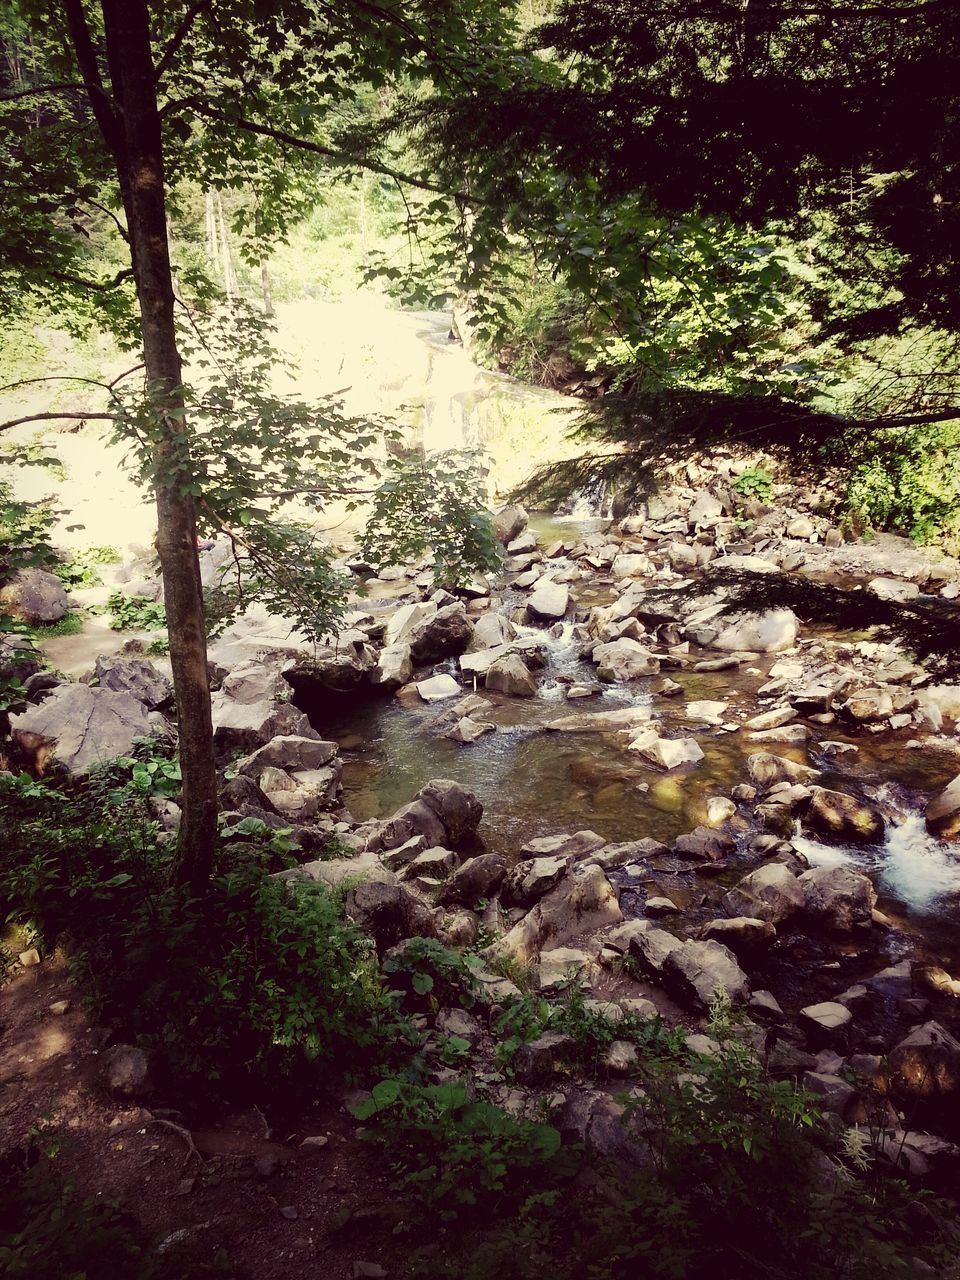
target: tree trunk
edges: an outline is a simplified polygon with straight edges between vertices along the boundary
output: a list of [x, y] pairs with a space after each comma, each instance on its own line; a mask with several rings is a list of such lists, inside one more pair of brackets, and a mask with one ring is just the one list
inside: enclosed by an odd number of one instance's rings
[[174, 877], [200, 893], [209, 879], [217, 831], [217, 795], [202, 593], [197, 549], [194, 498], [182, 489], [191, 477], [180, 358], [176, 343], [173, 290], [167, 233], [161, 127], [157, 106], [147, 0], [101, 0], [112, 91], [120, 110], [114, 137], [106, 139], [114, 152], [131, 242], [131, 254], [141, 316], [146, 377], [156, 416], [156, 493], [158, 524], [157, 546], [161, 565], [180, 738], [180, 757], [183, 779], [182, 818]]

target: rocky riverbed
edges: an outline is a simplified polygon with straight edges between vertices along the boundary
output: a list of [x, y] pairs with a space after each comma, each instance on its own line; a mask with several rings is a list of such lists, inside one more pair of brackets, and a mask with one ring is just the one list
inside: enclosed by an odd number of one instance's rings
[[[882, 1090], [891, 1134], [902, 1132], [901, 1103], [917, 1104], [932, 1132], [896, 1158], [937, 1182], [960, 1171], [958, 1000], [960, 989], [960, 563], [893, 538], [847, 543], [814, 492], [781, 484], [768, 505], [739, 498], [733, 484], [746, 463], [721, 458], [697, 465], [620, 522], [532, 520], [517, 506], [496, 515], [506, 555], [502, 574], [454, 591], [437, 588], [426, 565], [397, 566], [375, 579], [344, 545], [342, 563], [357, 580], [352, 610], [327, 647], [310, 653], [282, 626], [255, 615], [240, 620], [211, 650], [214, 717], [227, 824], [249, 817], [292, 830], [303, 864], [291, 874], [351, 886], [347, 908], [373, 935], [382, 954], [418, 934], [481, 950], [487, 1003], [503, 1002], [519, 976], [548, 995], [580, 983], [593, 1001], [697, 1027], [718, 990], [746, 1012], [746, 1029], [776, 1073], [796, 1077], [846, 1120], [863, 1113], [865, 1092]], [[129, 652], [102, 656], [84, 680], [62, 682], [26, 658], [30, 707], [11, 721], [14, 762], [81, 773], [148, 733], [175, 733], [164, 665]], [[548, 1078], [562, 1045], [530, 1046], [529, 1084]], [[144, 592], [154, 570], [146, 558], [119, 571]], [[172, 834], [179, 818], [175, 802], [158, 802], [158, 817]], [[203, 553], [207, 581], [220, 571], [222, 547]]]

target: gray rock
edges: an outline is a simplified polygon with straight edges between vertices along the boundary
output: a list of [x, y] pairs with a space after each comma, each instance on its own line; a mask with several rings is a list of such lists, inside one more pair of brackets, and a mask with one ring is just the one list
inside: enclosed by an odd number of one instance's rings
[[521, 1045], [515, 1055], [513, 1064], [515, 1073], [518, 1079], [527, 1084], [536, 1084], [548, 1080], [555, 1075], [574, 1057], [576, 1050], [576, 1043], [571, 1035], [558, 1032], [547, 1032], [531, 1042]]
[[806, 1071], [802, 1078], [802, 1085], [805, 1091], [817, 1099], [818, 1105], [825, 1111], [842, 1116], [856, 1095], [856, 1089], [839, 1075], [812, 1071]]
[[128, 693], [90, 687], [84, 684], [63, 684], [54, 689], [41, 704], [28, 707], [23, 713], [10, 716], [11, 733], [19, 751], [33, 760], [41, 768], [54, 759], [71, 776], [83, 776], [96, 766], [130, 754], [136, 739], [150, 736], [152, 728], [146, 706]]
[[749, 982], [732, 952], [725, 946], [715, 941], [687, 941], [670, 950], [664, 961], [663, 972], [681, 1000], [705, 1011], [709, 1009], [718, 992], [734, 1003], [744, 1001], [749, 994]]
[[960, 836], [960, 775], [958, 775], [935, 797], [926, 805], [925, 816], [926, 824], [931, 833], [944, 840], [957, 840]]
[[377, 663], [371, 673], [371, 682], [376, 686], [388, 689], [395, 689], [407, 684], [413, 677], [413, 663], [409, 644], [401, 641], [387, 646], [379, 652]]
[[771, 922], [752, 917], [737, 916], [729, 919], [717, 919], [709, 922], [703, 929], [703, 938], [722, 943], [736, 953], [749, 955], [768, 948], [777, 939], [776, 927]]
[[505, 903], [528, 907], [532, 906], [557, 885], [573, 862], [572, 855], [541, 857], [520, 861], [511, 869], [501, 896]]
[[537, 692], [536, 682], [522, 659], [516, 654], [508, 653], [496, 660], [487, 670], [485, 683], [488, 690], [494, 691], [517, 697], [535, 697]]
[[747, 916], [775, 924], [781, 924], [805, 906], [804, 892], [796, 876], [786, 867], [778, 863], [770, 863], [745, 876], [736, 886], [725, 894], [722, 901], [724, 909], [730, 917]]
[[642, 968], [654, 978], [662, 975], [667, 958], [673, 951], [682, 945], [681, 941], [668, 931], [643, 920], [632, 920], [605, 935], [604, 944], [636, 959]]
[[128, 658], [99, 656], [96, 660], [94, 671], [100, 688], [104, 688], [119, 692], [127, 692], [150, 709], [160, 707], [173, 697], [173, 689], [169, 680], [148, 660], [134, 657]]
[[416, 684], [417, 691], [424, 702], [431, 703], [442, 701], [451, 697], [460, 696], [463, 690], [457, 680], [451, 675], [444, 673], [431, 677]]
[[499, 887], [506, 875], [506, 864], [500, 855], [488, 853], [467, 860], [452, 874], [441, 891], [438, 900], [441, 905], [448, 906], [454, 904], [473, 908], [480, 899], [490, 897]]
[[812, 791], [809, 805], [802, 819], [803, 826], [821, 837], [842, 843], [855, 842], [875, 843], [883, 839], [884, 824], [882, 817], [877, 809], [847, 794], [815, 786]]
[[651, 652], [637, 641], [625, 637], [612, 642], [595, 646], [592, 657], [598, 668], [598, 675], [601, 680], [612, 681], [626, 681], [656, 674], [660, 671], [660, 662]]
[[438, 816], [447, 835], [446, 846], [456, 849], [475, 835], [483, 812], [483, 807], [475, 793], [455, 781], [444, 779], [434, 779], [425, 785], [415, 798], [422, 802]]
[[878, 577], [869, 581], [866, 588], [882, 600], [897, 602], [904, 602], [916, 599], [920, 593], [919, 587], [914, 583], [893, 578]]
[[570, 602], [569, 588], [564, 584], [555, 582], [547, 578], [542, 578], [528, 599], [526, 607], [528, 615], [533, 621], [554, 621], [562, 619], [567, 613]]
[[818, 776], [816, 769], [764, 752], [757, 752], [748, 757], [747, 766], [751, 779], [759, 788], [766, 789], [780, 782], [805, 782]]
[[415, 664], [433, 663], [450, 656], [456, 656], [464, 652], [472, 639], [474, 629], [462, 603], [456, 602], [439, 609], [436, 613], [422, 621], [407, 637], [410, 648], [410, 656]]
[[42, 658], [33, 641], [27, 637], [10, 633], [0, 632], [0, 674], [24, 682], [41, 671]]
[[107, 1050], [102, 1059], [103, 1078], [111, 1094], [117, 1097], [126, 1099], [143, 1097], [152, 1091], [148, 1058], [142, 1049], [126, 1044], [118, 1044]]
[[929, 1021], [911, 1032], [891, 1050], [888, 1056], [888, 1066], [891, 1091], [899, 1098], [942, 1101], [954, 1099], [960, 1092], [960, 1043], [937, 1021]]
[[710, 643], [709, 647], [729, 651], [741, 650], [762, 653], [780, 652], [794, 647], [799, 630], [799, 624], [795, 614], [790, 609], [778, 608], [759, 613], [745, 613], [727, 618], [722, 629]]
[[867, 876], [844, 866], [814, 868], [800, 875], [798, 882], [804, 893], [804, 908], [807, 914], [823, 927], [836, 932], [846, 932], [870, 926], [877, 896], [872, 884]]
[[517, 538], [527, 526], [528, 516], [524, 508], [518, 504], [506, 506], [492, 516], [494, 528], [499, 541], [506, 546]]
[[468, 745], [475, 742], [487, 734], [495, 731], [497, 727], [494, 723], [487, 721], [477, 721], [467, 715], [459, 718], [453, 726], [444, 733], [442, 737]]
[[803, 1008], [799, 1013], [798, 1022], [812, 1048], [842, 1048], [847, 1044], [853, 1021], [853, 1014], [845, 1006], [835, 1001], [826, 1001]]
[[663, 770], [667, 771], [687, 765], [695, 765], [704, 759], [704, 752], [695, 738], [661, 738], [656, 728], [652, 727], [642, 731], [629, 743], [629, 749], [638, 752], [642, 757]]
[[509, 619], [497, 612], [490, 610], [483, 614], [475, 623], [470, 649], [476, 651], [508, 644], [515, 637], [516, 631]]
[[335, 742], [295, 735], [280, 735], [238, 762], [238, 772], [258, 780], [261, 773], [268, 767], [289, 771], [301, 771], [318, 770], [329, 764], [337, 754], [339, 748]]
[[0, 604], [5, 612], [30, 626], [48, 625], [57, 622], [65, 616], [68, 606], [68, 596], [63, 584], [56, 575], [37, 568], [26, 568], [18, 571], [11, 580], [0, 591]]

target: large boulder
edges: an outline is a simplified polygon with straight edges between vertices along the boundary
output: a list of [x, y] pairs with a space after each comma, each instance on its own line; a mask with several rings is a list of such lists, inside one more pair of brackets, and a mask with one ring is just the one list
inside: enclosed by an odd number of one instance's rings
[[630, 749], [636, 751], [652, 764], [666, 771], [690, 764], [697, 764], [704, 759], [704, 753], [695, 738], [661, 738], [654, 727], [645, 730], [630, 743]]
[[525, 509], [518, 504], [506, 506], [493, 515], [492, 519], [495, 532], [499, 541], [505, 546], [516, 539], [526, 527], [528, 522], [528, 515]]
[[954, 840], [960, 838], [960, 775], [958, 775], [935, 797], [928, 804], [925, 811], [926, 824], [931, 833], [943, 839]]
[[412, 801], [379, 826], [368, 839], [366, 848], [379, 851], [395, 849], [417, 836], [422, 836], [426, 847], [442, 846], [446, 848], [457, 849], [474, 837], [482, 815], [482, 806], [475, 794], [454, 781], [437, 779], [426, 784]]
[[434, 663], [446, 657], [462, 654], [469, 644], [473, 634], [473, 624], [467, 616], [463, 603], [456, 602], [439, 609], [435, 614], [421, 622], [409, 637], [410, 655], [415, 664]]
[[385, 630], [385, 645], [389, 647], [408, 640], [426, 621], [437, 613], [438, 605], [432, 601], [414, 602], [403, 605], [388, 619]]
[[329, 765], [337, 754], [338, 747], [335, 742], [295, 735], [279, 735], [237, 763], [238, 772], [258, 780], [267, 767], [293, 772], [317, 770]]
[[132, 657], [128, 658], [98, 656], [95, 665], [95, 674], [99, 687], [130, 694], [149, 709], [160, 707], [172, 698], [173, 690], [170, 681], [150, 662], [144, 658]]
[[725, 619], [725, 624], [709, 647], [727, 651], [749, 651], [761, 653], [780, 652], [794, 647], [799, 629], [798, 619], [791, 609], [777, 608], [759, 612], [750, 612], [731, 616]]
[[536, 906], [490, 949], [491, 955], [511, 957], [523, 963], [535, 962], [543, 950], [564, 946], [581, 936], [623, 921], [618, 892], [599, 866], [585, 866], [564, 876], [559, 883], [542, 898]]
[[444, 906], [457, 905], [472, 908], [482, 899], [490, 897], [499, 887], [507, 873], [506, 863], [500, 855], [487, 853], [466, 860], [455, 870], [445, 884], [438, 898], [439, 904]]
[[815, 867], [800, 876], [798, 882], [804, 893], [804, 908], [808, 916], [830, 931], [847, 932], [870, 925], [876, 901], [876, 893], [870, 879], [865, 875], [846, 866]]
[[805, 906], [804, 891], [797, 878], [787, 867], [779, 863], [769, 863], [748, 874], [733, 888], [724, 895], [721, 903], [729, 917], [747, 916], [777, 924], [782, 923]]
[[916, 1028], [890, 1051], [887, 1061], [890, 1087], [895, 1096], [906, 1099], [942, 1100], [960, 1096], [960, 1043], [943, 1027], [935, 1021], [930, 1021]]
[[752, 782], [763, 790], [782, 782], [801, 783], [819, 776], [815, 769], [767, 752], [756, 752], [747, 758], [747, 768]]
[[388, 690], [398, 688], [408, 683], [413, 677], [413, 664], [409, 645], [404, 641], [386, 646], [380, 653], [376, 665], [371, 673], [371, 683], [378, 687]]
[[360, 640], [356, 640], [318, 651], [314, 661], [298, 663], [284, 673], [284, 677], [294, 690], [294, 695], [301, 704], [320, 701], [330, 694], [347, 694], [355, 692], [370, 683], [370, 678], [377, 661], [377, 653], [373, 646]]
[[471, 650], [482, 650], [509, 644], [516, 634], [514, 626], [506, 616], [493, 610], [483, 613], [475, 622], [470, 645]]
[[855, 842], [875, 843], [883, 839], [884, 821], [878, 810], [847, 794], [818, 787], [812, 788], [810, 802], [802, 819], [803, 827], [821, 837], [842, 843]]
[[606, 681], [625, 681], [657, 674], [660, 669], [660, 663], [656, 656], [637, 641], [625, 637], [605, 644], [597, 645], [593, 651], [593, 660], [597, 665], [599, 679]]
[[518, 697], [536, 697], [537, 685], [527, 666], [517, 654], [509, 653], [497, 659], [487, 670], [485, 684], [487, 689]]
[[733, 953], [723, 944], [712, 940], [688, 941], [670, 951], [665, 960], [663, 970], [665, 978], [681, 1000], [704, 1012], [708, 1010], [719, 993], [732, 1003], [742, 1002], [750, 995], [749, 981]]
[[136, 739], [150, 736], [154, 728], [144, 704], [128, 693], [92, 687], [84, 684], [64, 684], [54, 689], [42, 703], [29, 707], [22, 714], [10, 716], [11, 731], [18, 751], [29, 758], [39, 771], [46, 772], [54, 759], [69, 776], [80, 777], [99, 765], [130, 753]]
[[27, 568], [17, 572], [11, 581], [0, 590], [0, 605], [4, 611], [30, 626], [50, 625], [62, 619], [67, 612], [68, 604], [67, 593], [62, 582], [56, 575], [37, 568]]
[[570, 595], [567, 585], [543, 577], [538, 583], [528, 600], [526, 606], [528, 617], [534, 621], [554, 622], [563, 619], [569, 609]]

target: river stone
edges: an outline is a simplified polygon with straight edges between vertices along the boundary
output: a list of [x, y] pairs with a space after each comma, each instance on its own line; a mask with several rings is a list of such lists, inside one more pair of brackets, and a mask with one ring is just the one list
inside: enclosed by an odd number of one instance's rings
[[506, 864], [500, 855], [488, 853], [466, 860], [451, 876], [438, 896], [438, 903], [444, 906], [457, 905], [473, 908], [480, 899], [490, 897], [499, 887], [506, 875]]
[[570, 594], [567, 585], [545, 578], [540, 580], [526, 603], [527, 616], [536, 621], [553, 621], [562, 619], [566, 615], [570, 602]]
[[709, 922], [703, 929], [703, 938], [724, 944], [736, 953], [752, 954], [771, 945], [776, 940], [777, 932], [773, 923], [769, 921], [747, 916], [737, 916], [727, 919], [716, 919]]
[[467, 745], [474, 743], [487, 734], [495, 731], [497, 727], [494, 723], [487, 721], [478, 721], [468, 716], [463, 716], [449, 729], [442, 736], [446, 738]]
[[636, 959], [644, 971], [657, 978], [662, 974], [668, 955], [682, 945], [681, 941], [668, 931], [645, 920], [631, 920], [608, 934], [603, 939], [604, 945], [610, 947], [624, 955], [630, 955]]
[[170, 681], [148, 660], [136, 657], [107, 657], [100, 655], [96, 660], [94, 669], [99, 687], [130, 694], [150, 709], [157, 708], [172, 698], [173, 690]]
[[812, 520], [808, 516], [800, 515], [791, 520], [786, 527], [785, 534], [787, 537], [805, 540], [809, 540], [815, 534], [815, 526]]
[[30, 706], [22, 713], [9, 716], [12, 736], [19, 751], [30, 758], [38, 771], [45, 772], [53, 758], [72, 777], [83, 776], [96, 766], [130, 754], [137, 738], [149, 737], [154, 729], [145, 705], [128, 693], [92, 687], [84, 684], [63, 684], [52, 690], [42, 703]]
[[619, 578], [642, 577], [653, 574], [654, 569], [648, 557], [641, 553], [621, 553], [614, 557], [611, 571], [614, 577]]
[[642, 733], [629, 744], [629, 749], [636, 751], [652, 764], [668, 771], [689, 764], [698, 764], [704, 757], [704, 753], [695, 738], [668, 739], [659, 737], [656, 729], [650, 728]]
[[729, 917], [748, 916], [778, 924], [783, 922], [805, 906], [804, 892], [796, 876], [784, 865], [777, 863], [770, 863], [745, 876], [737, 885], [726, 893], [722, 900], [723, 907]]
[[843, 1048], [848, 1040], [853, 1021], [852, 1013], [843, 1005], [835, 1001], [826, 1001], [800, 1009], [798, 1023], [806, 1035], [809, 1046], [816, 1049], [825, 1047], [832, 1048]]
[[487, 689], [518, 697], [536, 697], [537, 685], [525, 663], [517, 654], [505, 654], [494, 662], [487, 670], [485, 684]]
[[757, 786], [766, 789], [780, 782], [803, 782], [818, 777], [818, 770], [766, 752], [757, 752], [748, 757], [747, 766], [751, 779]]
[[866, 875], [844, 866], [812, 868], [801, 875], [798, 881], [804, 892], [806, 913], [822, 926], [832, 931], [847, 932], [870, 925], [877, 897], [871, 881]]
[[492, 648], [509, 644], [516, 634], [515, 628], [508, 618], [498, 612], [491, 610], [481, 615], [475, 623], [472, 637], [469, 648], [473, 651]]
[[656, 919], [667, 915], [680, 913], [680, 908], [670, 898], [663, 896], [655, 896], [645, 899], [644, 910], [647, 917]]
[[68, 606], [68, 596], [63, 584], [56, 575], [37, 568], [20, 569], [0, 591], [0, 604], [5, 612], [30, 626], [42, 626], [58, 622], [65, 616]]
[[707, 490], [701, 490], [696, 496], [688, 511], [688, 520], [691, 525], [713, 524], [723, 516], [723, 506], [719, 499]]
[[417, 683], [416, 688], [423, 702], [431, 703], [442, 701], [448, 698], [461, 695], [464, 691], [458, 681], [452, 676], [444, 672]]
[[684, 710], [685, 718], [698, 722], [716, 725], [722, 721], [729, 707], [729, 703], [725, 701], [713, 700], [697, 700], [686, 703]]
[[867, 589], [882, 600], [900, 603], [916, 599], [920, 593], [919, 587], [914, 583], [893, 578], [877, 577], [868, 582]]
[[925, 818], [928, 831], [944, 840], [960, 840], [960, 775], [957, 775], [940, 794], [930, 800], [926, 807]]
[[537, 858], [557, 856], [572, 856], [579, 859], [604, 847], [606, 842], [603, 837], [589, 830], [582, 830], [572, 834], [564, 833], [551, 836], [532, 838], [521, 846], [520, 853], [530, 858]]
[[725, 626], [707, 647], [730, 651], [748, 651], [760, 653], [780, 652], [791, 648], [795, 645], [799, 629], [798, 619], [791, 609], [777, 608], [758, 613], [753, 611], [725, 618]]
[[288, 701], [278, 700], [273, 696], [250, 702], [235, 700], [222, 689], [212, 694], [211, 705], [215, 746], [219, 754], [235, 751], [249, 752], [267, 743], [279, 735], [320, 738], [312, 728], [306, 715]]
[[736, 815], [736, 806], [732, 799], [714, 796], [707, 800], [706, 808], [707, 824], [711, 826], [718, 826]]
[[502, 900], [509, 905], [513, 904], [530, 908], [558, 884], [574, 861], [572, 854], [539, 857], [520, 861], [511, 869], [501, 895]]
[[447, 834], [447, 841], [437, 841], [455, 849], [475, 835], [483, 812], [483, 806], [473, 791], [452, 780], [434, 779], [427, 783], [418, 793], [416, 800], [423, 803], [439, 817]]
[[385, 647], [380, 651], [376, 665], [371, 673], [371, 684], [386, 689], [397, 689], [409, 683], [413, 675], [413, 665], [409, 643], [399, 642]]
[[598, 866], [584, 866], [568, 874], [550, 891], [501, 939], [488, 950], [492, 956], [510, 956], [522, 963], [534, 962], [543, 950], [566, 945], [578, 938], [622, 921], [618, 892]]
[[401, 879], [413, 879], [419, 876], [423, 876], [433, 879], [444, 879], [457, 869], [460, 864], [459, 855], [438, 845], [418, 852], [401, 873]]
[[599, 679], [606, 681], [625, 681], [657, 674], [660, 669], [660, 662], [651, 652], [637, 641], [625, 637], [612, 642], [596, 646], [593, 651], [593, 661], [597, 664]]
[[567, 716], [545, 723], [544, 729], [551, 732], [601, 732], [614, 733], [622, 729], [630, 729], [650, 720], [652, 713], [648, 706], [635, 706], [609, 711]]
[[942, 1100], [960, 1094], [960, 1043], [941, 1025], [935, 1021], [929, 1021], [911, 1032], [889, 1052], [887, 1062], [892, 1092], [899, 1098]]
[[754, 554], [732, 554], [721, 557], [714, 562], [716, 568], [757, 573], [775, 573], [778, 569], [776, 563], [762, 556]]
[[517, 537], [510, 541], [506, 548], [507, 552], [511, 554], [520, 554], [526, 552], [532, 552], [539, 549], [537, 539], [533, 532], [528, 528]]
[[337, 754], [338, 747], [335, 742], [295, 735], [282, 735], [274, 738], [269, 742], [238, 762], [237, 771], [256, 780], [268, 766], [286, 770], [316, 770], [328, 765]]
[[719, 992], [732, 1003], [744, 1001], [749, 995], [749, 981], [732, 952], [725, 945], [712, 940], [688, 941], [670, 951], [664, 960], [663, 971], [664, 975], [681, 1000], [707, 1012]]
[[446, 657], [459, 655], [466, 649], [473, 635], [473, 624], [467, 616], [463, 603], [456, 602], [438, 609], [436, 613], [422, 621], [406, 637], [410, 645], [410, 655], [415, 665], [437, 662]]
[[759, 731], [779, 728], [796, 719], [797, 711], [791, 706], [781, 706], [748, 718], [744, 723], [745, 728]]
[[675, 839], [673, 850], [677, 855], [704, 862], [718, 862], [736, 849], [736, 841], [730, 834], [701, 825], [690, 832], [682, 834]]
[[884, 821], [878, 810], [847, 794], [818, 787], [812, 789], [811, 800], [802, 819], [803, 826], [823, 838], [835, 840], [840, 843], [855, 842], [873, 843], [882, 840], [884, 832]]
[[520, 535], [526, 527], [528, 522], [528, 515], [525, 509], [519, 504], [512, 504], [504, 507], [493, 515], [492, 520], [497, 539], [506, 547]]

